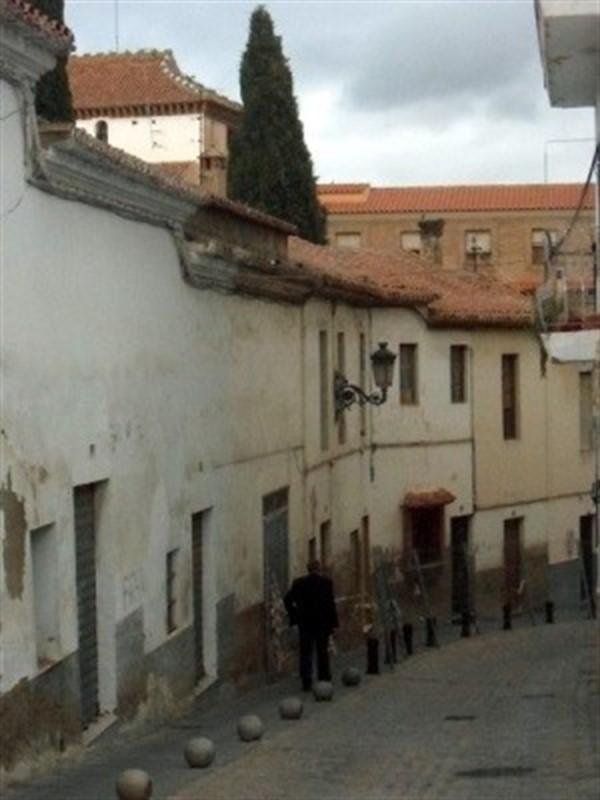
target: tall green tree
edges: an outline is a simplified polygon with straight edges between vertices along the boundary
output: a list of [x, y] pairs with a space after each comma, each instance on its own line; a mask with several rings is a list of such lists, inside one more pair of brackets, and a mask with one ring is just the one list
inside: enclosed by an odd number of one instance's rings
[[[67, 56], [57, 58], [57, 63], [55, 68], [41, 77], [36, 87], [36, 111], [38, 115], [49, 121], [74, 121], [75, 117], [72, 104], [72, 98], [69, 85], [66, 67], [67, 63]], [[29, 1], [48, 17], [64, 22], [64, 0], [31, 0]]]
[[240, 125], [232, 137], [228, 170], [228, 193], [231, 198], [245, 203], [296, 225], [302, 237], [318, 243], [325, 241], [325, 212], [318, 203], [312, 160], [304, 139], [303, 127], [299, 117], [297, 101], [294, 95], [292, 74], [287, 60], [283, 53], [280, 37], [275, 34], [272, 18], [263, 6], [258, 6], [251, 14], [249, 36], [240, 69], [240, 86], [243, 109]]

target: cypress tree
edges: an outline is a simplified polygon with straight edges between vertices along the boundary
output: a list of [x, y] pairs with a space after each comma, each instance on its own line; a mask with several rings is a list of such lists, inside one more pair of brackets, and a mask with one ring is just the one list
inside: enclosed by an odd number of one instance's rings
[[[48, 121], [72, 122], [75, 118], [66, 67], [67, 63], [67, 56], [60, 56], [54, 69], [41, 77], [36, 86], [36, 113]], [[48, 17], [64, 22], [64, 0], [31, 0], [29, 1]]]
[[315, 179], [311, 157], [304, 140], [303, 127], [299, 117], [297, 102], [293, 92], [293, 80], [288, 62], [283, 53], [280, 37], [275, 35], [272, 18], [263, 6], [258, 6], [251, 15], [249, 36], [240, 69], [240, 87], [243, 109], [240, 125], [232, 137], [228, 170], [228, 193], [230, 197], [296, 225], [302, 237], [318, 243], [325, 242], [325, 212], [317, 201]]

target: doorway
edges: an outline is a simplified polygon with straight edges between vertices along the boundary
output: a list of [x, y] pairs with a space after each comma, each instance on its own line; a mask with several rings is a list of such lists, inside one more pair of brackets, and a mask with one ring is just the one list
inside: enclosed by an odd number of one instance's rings
[[580, 591], [580, 599], [595, 608], [595, 593], [596, 589], [595, 582], [594, 555], [594, 515], [585, 515], [580, 517], [579, 555], [581, 564]]
[[453, 615], [458, 615], [471, 610], [470, 582], [469, 557], [469, 538], [470, 516], [459, 516], [451, 518], [451, 574], [452, 578], [451, 593], [451, 610]]
[[204, 660], [204, 630], [205, 586], [204, 542], [207, 512], [197, 512], [192, 515], [192, 545], [191, 549], [192, 563], [192, 583], [194, 626], [194, 652], [195, 674], [196, 682], [205, 676], [206, 672]]

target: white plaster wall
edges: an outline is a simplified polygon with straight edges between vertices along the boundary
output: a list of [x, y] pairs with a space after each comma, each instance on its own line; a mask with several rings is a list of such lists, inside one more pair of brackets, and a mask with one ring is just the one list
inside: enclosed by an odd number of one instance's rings
[[[25, 506], [28, 528], [54, 522], [58, 534], [61, 620], [60, 647], [64, 656], [77, 648], [72, 489], [76, 484], [104, 480], [98, 518], [98, 592], [102, 706], [108, 709], [115, 700], [115, 625], [140, 605], [144, 606], [147, 651], [166, 641], [164, 563], [167, 550], [179, 546], [182, 564], [189, 568], [191, 513], [210, 507], [211, 622], [216, 599], [235, 591], [239, 606], [262, 599], [262, 495], [289, 484], [291, 537], [303, 526], [301, 477], [295, 453], [302, 445], [300, 311], [291, 307], [192, 290], [182, 281], [173, 243], [166, 231], [42, 193], [23, 183], [21, 131], [17, 114], [3, 124], [3, 153], [13, 153], [3, 181], [4, 209], [23, 196], [19, 207], [3, 220], [2, 280], [4, 293], [2, 352], [4, 404], [3, 482], [10, 471], [12, 487]], [[24, 592], [17, 598], [2, 595], [4, 647], [3, 690], [36, 671], [29, 556], [26, 550]], [[183, 571], [180, 583], [180, 625], [192, 622], [190, 583]], [[216, 665], [214, 627], [206, 633], [208, 667]], [[5, 108], [15, 101], [12, 92], [3, 87]]]
[[95, 137], [96, 123], [102, 119], [108, 123], [108, 143], [149, 162], [191, 161], [197, 160], [204, 147], [202, 136], [203, 127], [202, 114], [197, 113], [182, 115], [166, 115], [150, 117], [102, 117], [78, 120], [76, 125]]

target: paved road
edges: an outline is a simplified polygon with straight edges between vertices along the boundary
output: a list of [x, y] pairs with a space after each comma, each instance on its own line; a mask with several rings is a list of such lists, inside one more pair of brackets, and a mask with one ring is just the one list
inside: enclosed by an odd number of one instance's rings
[[[222, 697], [203, 704], [177, 726], [163, 729], [134, 742], [93, 747], [84, 762], [6, 796], [6, 800], [108, 800], [113, 797], [114, 775], [125, 766], [142, 766], [155, 777], [155, 800], [334, 800], [507, 800], [597, 800], [600, 788], [600, 635], [595, 622], [579, 621], [491, 634], [453, 642], [437, 650], [423, 652], [397, 666], [394, 671], [366, 678], [357, 690], [338, 687], [333, 703], [318, 703], [307, 697], [304, 716], [299, 722], [284, 722], [277, 717], [277, 700], [291, 690], [291, 680], [228, 700]], [[183, 744], [190, 735], [207, 735], [214, 739], [218, 753], [215, 764], [206, 771], [187, 771], [181, 756]], [[240, 713], [259, 712], [268, 727], [263, 741], [247, 745], [236, 740], [235, 723]]]

